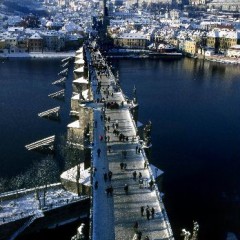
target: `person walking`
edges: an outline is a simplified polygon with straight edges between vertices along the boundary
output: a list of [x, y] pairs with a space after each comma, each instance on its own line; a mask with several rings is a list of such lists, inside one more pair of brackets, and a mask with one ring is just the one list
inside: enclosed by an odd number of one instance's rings
[[154, 219], [155, 210], [152, 206], [151, 213], [152, 219]]
[[142, 232], [140, 231], [138, 231], [138, 240], [141, 240], [142, 234]]
[[112, 173], [109, 169], [108, 176], [108, 178], [111, 183], [112, 176]]
[[148, 168], [147, 167], [147, 161], [145, 159], [144, 164], [144, 169]]
[[132, 174], [133, 176], [133, 178], [136, 182], [136, 178], [137, 174], [135, 170]]
[[138, 221], [135, 221], [133, 226], [134, 232], [137, 232], [139, 224], [138, 225]]
[[142, 217], [144, 214], [144, 206], [141, 206], [140, 210], [141, 214]]
[[98, 157], [100, 157], [101, 151], [101, 149], [99, 147], [97, 150]]
[[128, 192], [128, 188], [129, 188], [127, 183], [126, 185], [125, 183], [124, 190], [127, 196]]
[[152, 192], [152, 188], [154, 183], [152, 179], [151, 180], [149, 183], [150, 189]]
[[104, 181], [106, 182], [108, 178], [107, 173], [104, 173]]
[[121, 162], [120, 165], [121, 170], [123, 170], [124, 166], [124, 164], [125, 163]]
[[148, 220], [150, 220], [150, 211], [148, 207], [146, 210], [147, 221]]

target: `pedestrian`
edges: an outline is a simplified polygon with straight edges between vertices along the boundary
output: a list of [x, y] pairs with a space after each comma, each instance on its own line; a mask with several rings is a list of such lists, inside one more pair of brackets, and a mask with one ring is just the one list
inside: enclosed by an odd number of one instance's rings
[[139, 174], [139, 181], [142, 177], [142, 175], [140, 171]]
[[148, 207], [146, 210], [147, 221], [148, 220], [150, 220], [150, 211]]
[[107, 119], [108, 122], [110, 122], [110, 119], [111, 121], [110, 115]]
[[125, 163], [121, 162], [120, 165], [121, 170], [123, 170], [124, 166], [124, 164]]
[[95, 128], [97, 128], [97, 121], [95, 119]]
[[109, 144], [108, 149], [109, 154], [111, 151], [111, 146]]
[[147, 161], [145, 159], [144, 164], [144, 169], [148, 168], [147, 167]]
[[100, 116], [101, 121], [103, 121], [103, 115]]
[[107, 130], [109, 133], [110, 127], [110, 126], [107, 126]]
[[106, 182], [108, 178], [108, 177], [107, 173], [104, 173], [104, 181]]
[[110, 182], [112, 178], [112, 173], [109, 169], [108, 176]]
[[125, 162], [123, 167], [125, 171], [127, 167], [127, 164]]
[[100, 157], [101, 151], [101, 149], [99, 147], [97, 150], [98, 157]]
[[113, 189], [112, 185], [110, 185], [109, 190], [110, 196], [114, 195], [113, 194]]
[[105, 190], [105, 192], [107, 193], [107, 197], [109, 195], [111, 190], [110, 189], [108, 186]]
[[125, 184], [124, 189], [124, 190], [127, 196], [128, 193], [128, 189], [129, 190], [128, 184]]
[[133, 175], [133, 179], [136, 180], [136, 179], [137, 174], [135, 170], [132, 174]]
[[141, 212], [141, 216], [145, 215], [144, 214], [144, 206], [141, 206], [140, 210]]
[[150, 190], [152, 191], [152, 188], [154, 183], [152, 179], [151, 180], [149, 183]]
[[137, 232], [138, 228], [139, 225], [137, 221], [135, 221], [133, 227], [135, 232]]
[[140, 230], [138, 233], [138, 240], [141, 240], [142, 234], [142, 232]]
[[155, 210], [152, 206], [151, 213], [152, 219], [154, 219]]
[[110, 136], [107, 136], [107, 140], [109, 143], [110, 139]]
[[136, 155], [138, 152], [138, 144], [135, 149], [136, 149]]

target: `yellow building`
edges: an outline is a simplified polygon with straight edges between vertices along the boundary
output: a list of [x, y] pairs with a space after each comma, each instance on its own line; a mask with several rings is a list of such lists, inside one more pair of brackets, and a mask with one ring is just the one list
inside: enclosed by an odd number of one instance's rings
[[240, 33], [236, 31], [228, 30], [221, 30], [215, 29], [217, 30], [212, 31], [207, 34], [207, 46], [210, 47], [214, 48], [216, 51], [223, 50], [225, 51], [231, 47], [240, 43]]
[[184, 52], [192, 55], [195, 55], [197, 52], [198, 51], [197, 44], [196, 42], [191, 40], [188, 40], [184, 42]]
[[4, 49], [6, 46], [5, 40], [3, 39], [1, 39], [0, 42], [0, 49]]

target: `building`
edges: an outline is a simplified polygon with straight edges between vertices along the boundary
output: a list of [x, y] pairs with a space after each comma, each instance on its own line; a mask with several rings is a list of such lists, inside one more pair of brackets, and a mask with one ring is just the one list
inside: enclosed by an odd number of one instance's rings
[[214, 30], [207, 33], [207, 46], [210, 47], [214, 48], [216, 52], [220, 51], [224, 51], [231, 47], [235, 45], [240, 44], [240, 32], [236, 31], [228, 30], [221, 30], [221, 31], [217, 29], [218, 30]]
[[215, 0], [211, 1], [211, 2], [207, 4], [210, 9], [216, 9], [226, 11], [239, 12], [240, 10], [240, 4], [239, 0]]
[[44, 50], [51, 51], [60, 51], [65, 48], [65, 38], [61, 36], [58, 32], [54, 31], [46, 31], [41, 35], [43, 39], [43, 44]]
[[205, 5], [206, 4], [206, 0], [189, 0], [189, 5], [196, 6], [201, 5]]
[[145, 49], [148, 43], [149, 42], [148, 37], [141, 33], [123, 33], [118, 37], [114, 38], [114, 46], [119, 47], [135, 49]]
[[190, 40], [186, 40], [184, 43], [184, 52], [191, 55], [195, 55], [198, 51], [197, 44], [195, 41]]
[[43, 50], [43, 38], [37, 33], [33, 34], [28, 40], [28, 51], [31, 52], [42, 52]]

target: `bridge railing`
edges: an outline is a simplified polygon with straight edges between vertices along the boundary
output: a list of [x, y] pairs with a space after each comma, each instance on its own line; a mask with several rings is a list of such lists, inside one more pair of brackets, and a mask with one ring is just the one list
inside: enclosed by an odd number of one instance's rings
[[[156, 184], [154, 184], [154, 189], [156, 193], [158, 201], [162, 211], [162, 216], [163, 214], [164, 221], [166, 225], [169, 236], [169, 239], [174, 239], [173, 234], [173, 233], [169, 220], [164, 204], [162, 199], [161, 194]], [[149, 166], [149, 162], [147, 157], [145, 151], [142, 151], [142, 156], [143, 154], [144, 159], [147, 163], [147, 166]], [[151, 168], [149, 167], [148, 169], [150, 174], [150, 178], [153, 179], [155, 179], [154, 174]]]

